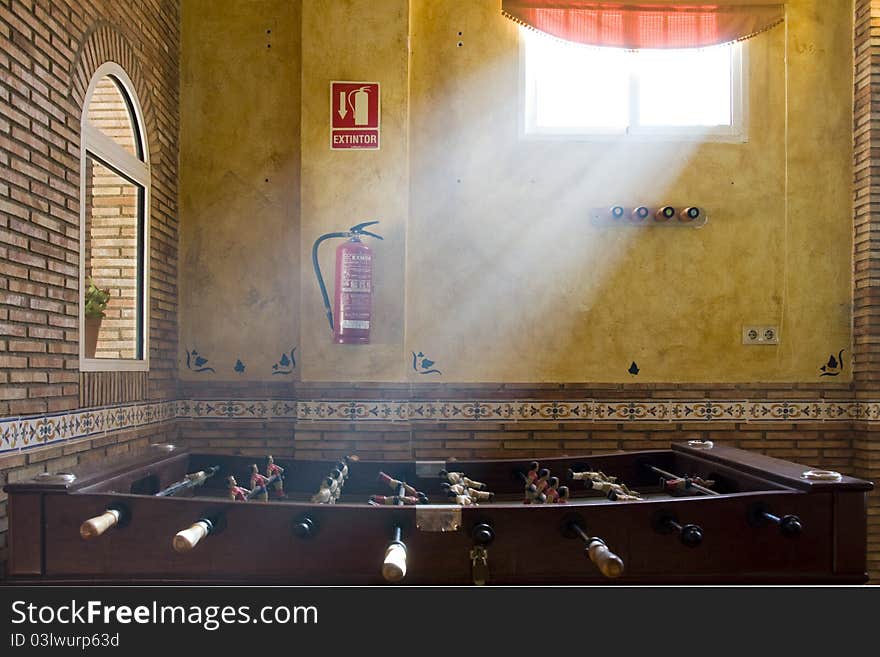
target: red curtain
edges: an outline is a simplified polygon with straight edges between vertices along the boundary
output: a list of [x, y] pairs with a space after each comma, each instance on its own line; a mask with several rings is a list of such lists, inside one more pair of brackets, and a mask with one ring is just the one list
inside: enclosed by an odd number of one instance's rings
[[682, 48], [703, 47], [741, 40], [773, 27], [784, 19], [784, 4], [772, 4], [762, 0], [719, 0], [704, 3], [666, 0], [653, 0], [649, 2], [601, 2], [578, 0], [502, 0], [502, 13], [516, 22], [562, 39], [597, 46], [622, 47], [632, 49], [655, 48]]

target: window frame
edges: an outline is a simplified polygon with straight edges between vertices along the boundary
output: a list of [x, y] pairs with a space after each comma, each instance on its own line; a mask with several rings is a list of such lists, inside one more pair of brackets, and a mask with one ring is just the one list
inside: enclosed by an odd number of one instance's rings
[[[576, 127], [564, 128], [549, 128], [536, 126], [536, 94], [533, 87], [534, 77], [528, 65], [526, 29], [521, 27], [519, 33], [519, 138], [530, 141], [536, 140], [633, 143], [646, 142], [683, 142], [748, 143], [748, 118], [749, 98], [748, 77], [749, 63], [747, 41], [736, 42], [731, 61], [731, 124], [726, 126], [638, 126], [639, 88], [636, 74], [629, 75], [630, 95], [628, 125], [625, 129]], [[572, 47], [589, 47], [573, 43]]]
[[[80, 168], [80, 259], [78, 300], [79, 312], [79, 371], [149, 371], [150, 285], [150, 239], [151, 169], [145, 123], [142, 109], [131, 79], [119, 64], [109, 61], [102, 64], [92, 76], [84, 98], [81, 121]], [[89, 156], [142, 190], [138, 221], [140, 228], [139, 296], [138, 322], [140, 329], [140, 343], [138, 347], [142, 357], [130, 359], [85, 358], [85, 330], [84, 301], [87, 234], [86, 201], [87, 165]], [[108, 75], [119, 85], [132, 115], [133, 128], [143, 159], [139, 159], [88, 122], [88, 109], [97, 84]]]

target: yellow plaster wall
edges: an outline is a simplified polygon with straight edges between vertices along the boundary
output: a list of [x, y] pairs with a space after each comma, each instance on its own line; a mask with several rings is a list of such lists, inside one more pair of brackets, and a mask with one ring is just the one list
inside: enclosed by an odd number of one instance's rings
[[[296, 99], [285, 81], [299, 79], [298, 51], [291, 35], [290, 57], [278, 64], [279, 77], [266, 75], [251, 45], [261, 17], [296, 14], [290, 3], [262, 1], [251, 3], [184, 3], [182, 144], [183, 286], [182, 350], [195, 340], [225, 354], [253, 345], [255, 359], [299, 323], [298, 366], [303, 381], [725, 382], [846, 380], [850, 378], [852, 18], [851, 2], [788, 1], [786, 24], [748, 41], [750, 139], [745, 144], [701, 143], [604, 144], [520, 139], [518, 127], [519, 79], [518, 27], [501, 16], [499, 0], [302, 0], [301, 186], [293, 170], [283, 179], [223, 194], [257, 158], [253, 153], [297, 137], [278, 128], [300, 118], [295, 106], [255, 99]], [[368, 346], [332, 346], [309, 255], [316, 236], [379, 218], [376, 260], [373, 343]], [[332, 152], [329, 147], [330, 80], [380, 81], [382, 88], [382, 149], [377, 152]], [[709, 224], [701, 229], [601, 229], [589, 225], [587, 209], [617, 202], [696, 204], [709, 209]], [[293, 284], [287, 315], [269, 316], [231, 330], [217, 303], [231, 292], [243, 292], [242, 277], [279, 297]], [[299, 208], [286, 209], [290, 233], [281, 241], [252, 226], [265, 198], [281, 224], [276, 201], [293, 202], [299, 189]], [[779, 347], [742, 347], [743, 324], [776, 324], [783, 340]], [[845, 348], [845, 371], [836, 378], [820, 379], [819, 366]], [[421, 375], [412, 368], [412, 352], [426, 354], [443, 375]], [[322, 269], [332, 283], [334, 241], [323, 246]], [[254, 122], [242, 145], [229, 112]], [[241, 261], [232, 253], [234, 244], [255, 257]], [[633, 359], [642, 370], [636, 378], [626, 372]], [[194, 19], [197, 5], [214, 19]], [[237, 74], [218, 75], [231, 62]]]
[[[498, 18], [496, 1], [414, 0], [412, 32], [412, 195], [407, 278], [407, 344], [430, 355], [446, 379], [470, 381], [637, 381], [691, 382], [816, 381], [831, 352], [850, 348], [852, 8], [819, 0], [790, 1], [787, 27], [780, 26], [749, 41], [749, 143], [598, 143], [519, 139], [518, 134], [519, 62], [518, 27]], [[666, 204], [707, 207], [710, 221], [702, 230], [591, 227], [586, 210], [616, 204]], [[748, 347], [740, 344], [743, 324], [778, 324], [783, 341], [779, 347]], [[626, 372], [633, 359], [642, 370], [636, 378]]]
[[[302, 291], [302, 380], [357, 381], [393, 381], [403, 379], [405, 363], [401, 356], [404, 339], [404, 281], [409, 195], [408, 133], [409, 75], [408, 45], [409, 13], [408, 0], [303, 0], [302, 41], [303, 60], [302, 149], [302, 243], [300, 248]], [[365, 240], [374, 251], [374, 316], [369, 345], [334, 345], [311, 262], [312, 243], [323, 233], [341, 231], [367, 220], [381, 221], [370, 229], [383, 237], [383, 241]], [[381, 97], [381, 134], [379, 151], [330, 151], [330, 84], [332, 80], [379, 82]], [[319, 262], [332, 300], [335, 254], [339, 239], [322, 243]]]
[[[181, 112], [180, 199], [181, 224], [180, 327], [180, 374], [182, 379], [271, 380], [294, 378], [297, 374], [274, 376], [272, 366], [299, 344], [300, 284], [299, 260], [300, 129], [300, 4], [283, 0], [187, 0], [181, 4]], [[186, 352], [195, 349], [215, 372], [197, 372], [187, 367]], [[233, 368], [239, 359], [245, 367], [242, 373]]]

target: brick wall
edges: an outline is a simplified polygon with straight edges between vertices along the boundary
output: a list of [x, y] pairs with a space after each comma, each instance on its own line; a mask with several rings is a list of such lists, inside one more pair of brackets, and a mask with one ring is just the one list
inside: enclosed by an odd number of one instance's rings
[[[62, 411], [129, 399], [133, 390], [139, 399], [173, 399], [176, 395], [177, 312], [177, 190], [179, 79], [179, 3], [175, 0], [142, 0], [138, 2], [108, 2], [100, 0], [0, 0], [0, 271], [0, 418]], [[143, 111], [151, 165], [150, 372], [145, 382], [143, 373], [92, 373], [81, 390], [79, 366], [80, 129], [85, 92], [95, 70], [107, 60], [119, 63], [131, 79]], [[174, 439], [174, 422], [21, 453], [0, 455], [0, 486], [40, 471], [63, 469], [91, 459], [103, 459], [144, 446], [150, 440]], [[6, 496], [0, 492], [0, 563], [6, 559]]]
[[[853, 183], [854, 197], [853, 312], [854, 376], [858, 397], [875, 398], [880, 390], [880, 259], [877, 252], [880, 247], [880, 208], [877, 201], [880, 190], [880, 158], [876, 149], [880, 139], [880, 28], [880, 0], [856, 0], [854, 32], [854, 178]], [[880, 483], [880, 426], [871, 422], [857, 424], [858, 435], [854, 445], [854, 472], [859, 476]], [[880, 491], [876, 490], [869, 496], [868, 521], [869, 568], [874, 578], [880, 578]]]

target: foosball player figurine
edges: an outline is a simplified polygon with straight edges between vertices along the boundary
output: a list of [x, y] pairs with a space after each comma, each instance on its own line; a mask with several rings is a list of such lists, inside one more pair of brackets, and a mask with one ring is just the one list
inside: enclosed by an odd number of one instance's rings
[[483, 483], [469, 479], [463, 472], [449, 472], [445, 470], [439, 470], [439, 476], [447, 481], [451, 484], [463, 484], [468, 487], [478, 490], [484, 490], [488, 487]]
[[608, 476], [600, 471], [590, 471], [576, 472], [571, 469], [569, 469], [567, 474], [569, 479], [575, 480], [592, 481], [604, 481], [612, 483], [616, 482], [617, 478], [612, 476]]
[[419, 498], [420, 503], [427, 503], [428, 499], [427, 495], [419, 491], [412, 486], [403, 481], [396, 479], [385, 473], [380, 471], [378, 477], [379, 482], [386, 484], [393, 490], [397, 492], [402, 485], [407, 497], [408, 496]]
[[235, 476], [229, 475], [227, 479], [229, 494], [230, 499], [238, 501], [247, 501], [247, 496], [250, 492], [249, 490], [238, 485]]
[[689, 477], [685, 476], [668, 479], [661, 477], [661, 487], [668, 492], [672, 494], [677, 493], [698, 493], [697, 489], [693, 489], [694, 485], [700, 486], [708, 488], [715, 484], [713, 480], [705, 480], [699, 477]]
[[558, 496], [554, 502], [555, 503], [567, 503], [570, 498], [570, 491], [568, 486], [563, 485], [558, 488]]
[[476, 502], [490, 502], [494, 500], [495, 493], [488, 491], [481, 491], [471, 488], [466, 488], [467, 496], [474, 500]]
[[318, 491], [312, 496], [311, 501], [312, 503], [323, 504], [328, 504], [332, 503], [333, 499], [331, 487], [332, 481], [330, 477], [326, 477], [321, 483]]
[[467, 495], [468, 489], [465, 485], [461, 484], [450, 484], [446, 482], [441, 482], [440, 486], [448, 495], [448, 491], [451, 491], [456, 494], [461, 495]]
[[559, 481], [558, 477], [552, 476], [548, 479], [548, 486], [544, 491], [547, 503], [555, 503], [559, 496], [558, 488], [559, 486]]
[[349, 474], [349, 469], [348, 462], [350, 457], [345, 457], [337, 463], [336, 468], [341, 473], [343, 480], [347, 479]]
[[547, 488], [550, 475], [550, 470], [546, 468], [541, 468], [538, 473], [538, 478], [534, 482], [534, 484], [538, 493], [543, 493], [546, 488]]
[[268, 501], [268, 479], [259, 473], [257, 464], [252, 464], [251, 469], [251, 477], [250, 479], [251, 491], [255, 491], [259, 489], [263, 489], [257, 495], [258, 499], [264, 501]]
[[538, 461], [532, 461], [530, 464], [529, 469], [526, 475], [526, 484], [533, 484], [538, 477], [539, 465]]
[[340, 481], [341, 477], [341, 473], [336, 469], [332, 470], [327, 479], [330, 483], [331, 497], [334, 504], [341, 494], [342, 486]]
[[282, 498], [286, 497], [283, 487], [283, 476], [284, 468], [274, 463], [273, 456], [269, 455], [267, 459], [266, 471], [265, 476], [268, 479], [276, 475], [278, 476], [273, 485], [273, 497], [278, 498]]
[[416, 505], [422, 503], [418, 497], [414, 496], [402, 496], [404, 497], [394, 496], [372, 495], [369, 499], [369, 503], [374, 506], [383, 505]]
[[526, 487], [525, 491], [524, 504], [533, 504], [531, 503], [540, 504], [545, 503], [547, 499], [545, 494], [542, 492], [537, 490], [534, 484], [531, 484]]
[[643, 498], [636, 494], [631, 494], [617, 491], [612, 489], [607, 493], [607, 498], [612, 501], [643, 501]]
[[459, 495], [450, 490], [447, 494], [448, 498], [456, 504], [463, 506], [472, 505], [476, 504], [475, 500], [467, 495]]

